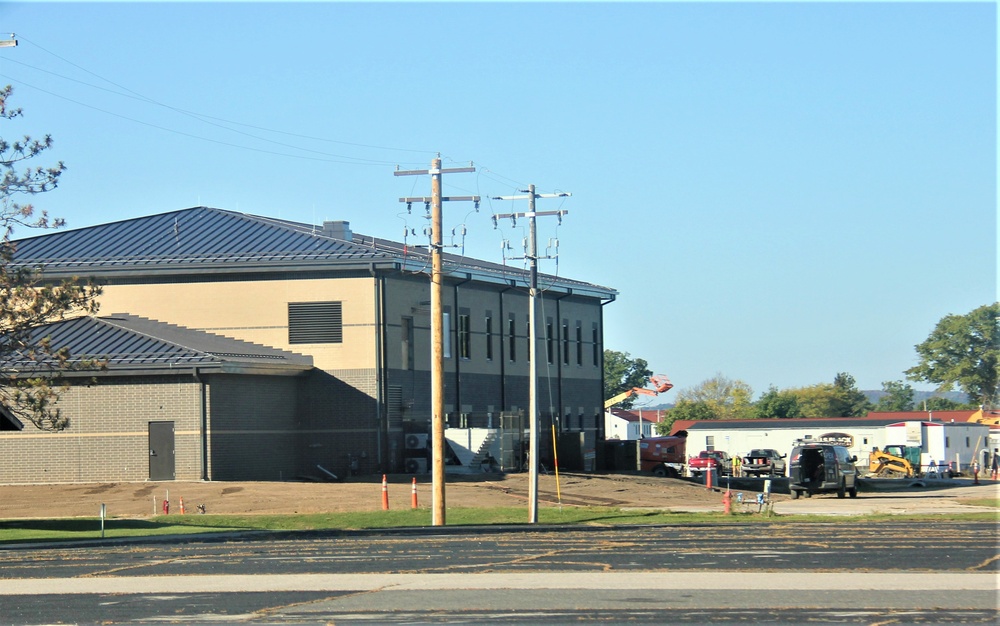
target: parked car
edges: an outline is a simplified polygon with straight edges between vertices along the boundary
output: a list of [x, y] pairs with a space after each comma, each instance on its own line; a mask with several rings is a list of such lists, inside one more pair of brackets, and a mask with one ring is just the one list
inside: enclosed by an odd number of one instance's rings
[[697, 477], [710, 470], [715, 469], [719, 475], [726, 475], [731, 474], [732, 466], [731, 458], [727, 452], [717, 450], [700, 452], [697, 457], [689, 458], [688, 467], [689, 474], [693, 477]]
[[785, 454], [780, 454], [777, 450], [771, 449], [752, 449], [742, 460], [740, 467], [744, 476], [781, 476], [785, 475], [786, 469]]
[[834, 492], [842, 499], [847, 493], [853, 498], [857, 496], [857, 482], [858, 474], [855, 464], [858, 458], [850, 454], [846, 447], [827, 444], [799, 444], [793, 447], [789, 460], [789, 489], [793, 500], [804, 494], [807, 498], [816, 493], [827, 493]]

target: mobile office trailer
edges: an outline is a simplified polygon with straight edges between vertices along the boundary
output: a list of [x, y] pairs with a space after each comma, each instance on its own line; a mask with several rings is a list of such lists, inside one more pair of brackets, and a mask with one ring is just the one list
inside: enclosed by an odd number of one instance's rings
[[914, 447], [919, 447], [921, 451], [920, 464], [925, 471], [934, 463], [934, 467], [939, 468], [943, 465], [953, 473], [970, 473], [970, 465], [975, 458], [976, 452], [985, 446], [989, 435], [989, 429], [987, 425], [965, 422], [948, 422], [931, 420], [898, 422], [886, 426], [886, 444]]

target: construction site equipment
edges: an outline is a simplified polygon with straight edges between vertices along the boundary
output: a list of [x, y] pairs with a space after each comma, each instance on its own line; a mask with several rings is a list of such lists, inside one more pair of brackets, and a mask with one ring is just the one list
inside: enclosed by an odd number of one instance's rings
[[874, 448], [869, 457], [869, 471], [873, 476], [881, 478], [916, 478], [920, 472], [920, 460], [921, 447], [910, 447], [899, 445], [887, 445], [881, 450]]
[[684, 473], [686, 438], [674, 436], [645, 438], [639, 441], [640, 466], [642, 471], [647, 471], [661, 477], [679, 478]]
[[655, 396], [671, 389], [673, 385], [667, 377], [662, 375], [652, 375], [649, 380], [655, 389], [648, 389], [644, 387], [635, 387], [606, 400], [603, 408], [607, 409], [635, 395], [641, 394]]

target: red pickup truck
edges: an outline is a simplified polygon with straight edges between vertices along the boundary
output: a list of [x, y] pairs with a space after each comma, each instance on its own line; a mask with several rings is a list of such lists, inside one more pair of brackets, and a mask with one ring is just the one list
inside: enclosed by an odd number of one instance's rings
[[697, 457], [690, 458], [688, 464], [688, 472], [693, 477], [697, 477], [710, 470], [715, 469], [719, 475], [726, 475], [731, 474], [732, 466], [732, 462], [730, 456], [724, 451], [715, 450], [713, 451], [703, 451], [699, 453]]

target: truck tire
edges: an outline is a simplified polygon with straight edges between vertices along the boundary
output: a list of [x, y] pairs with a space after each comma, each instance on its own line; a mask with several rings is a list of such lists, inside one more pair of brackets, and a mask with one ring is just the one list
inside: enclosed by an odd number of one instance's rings
[[843, 499], [846, 495], [846, 486], [845, 481], [842, 480], [839, 487], [837, 491], [837, 497]]
[[858, 494], [857, 484], [855, 483], [848, 491], [849, 496], [852, 498], [856, 498]]
[[668, 476], [668, 468], [661, 464], [652, 470], [653, 475], [659, 477], [664, 477]]
[[791, 490], [790, 491], [791, 497], [793, 500], [798, 499], [800, 495], [800, 491], [793, 489]]
[[679, 478], [680, 474], [675, 468], [667, 466], [666, 469], [666, 478]]

